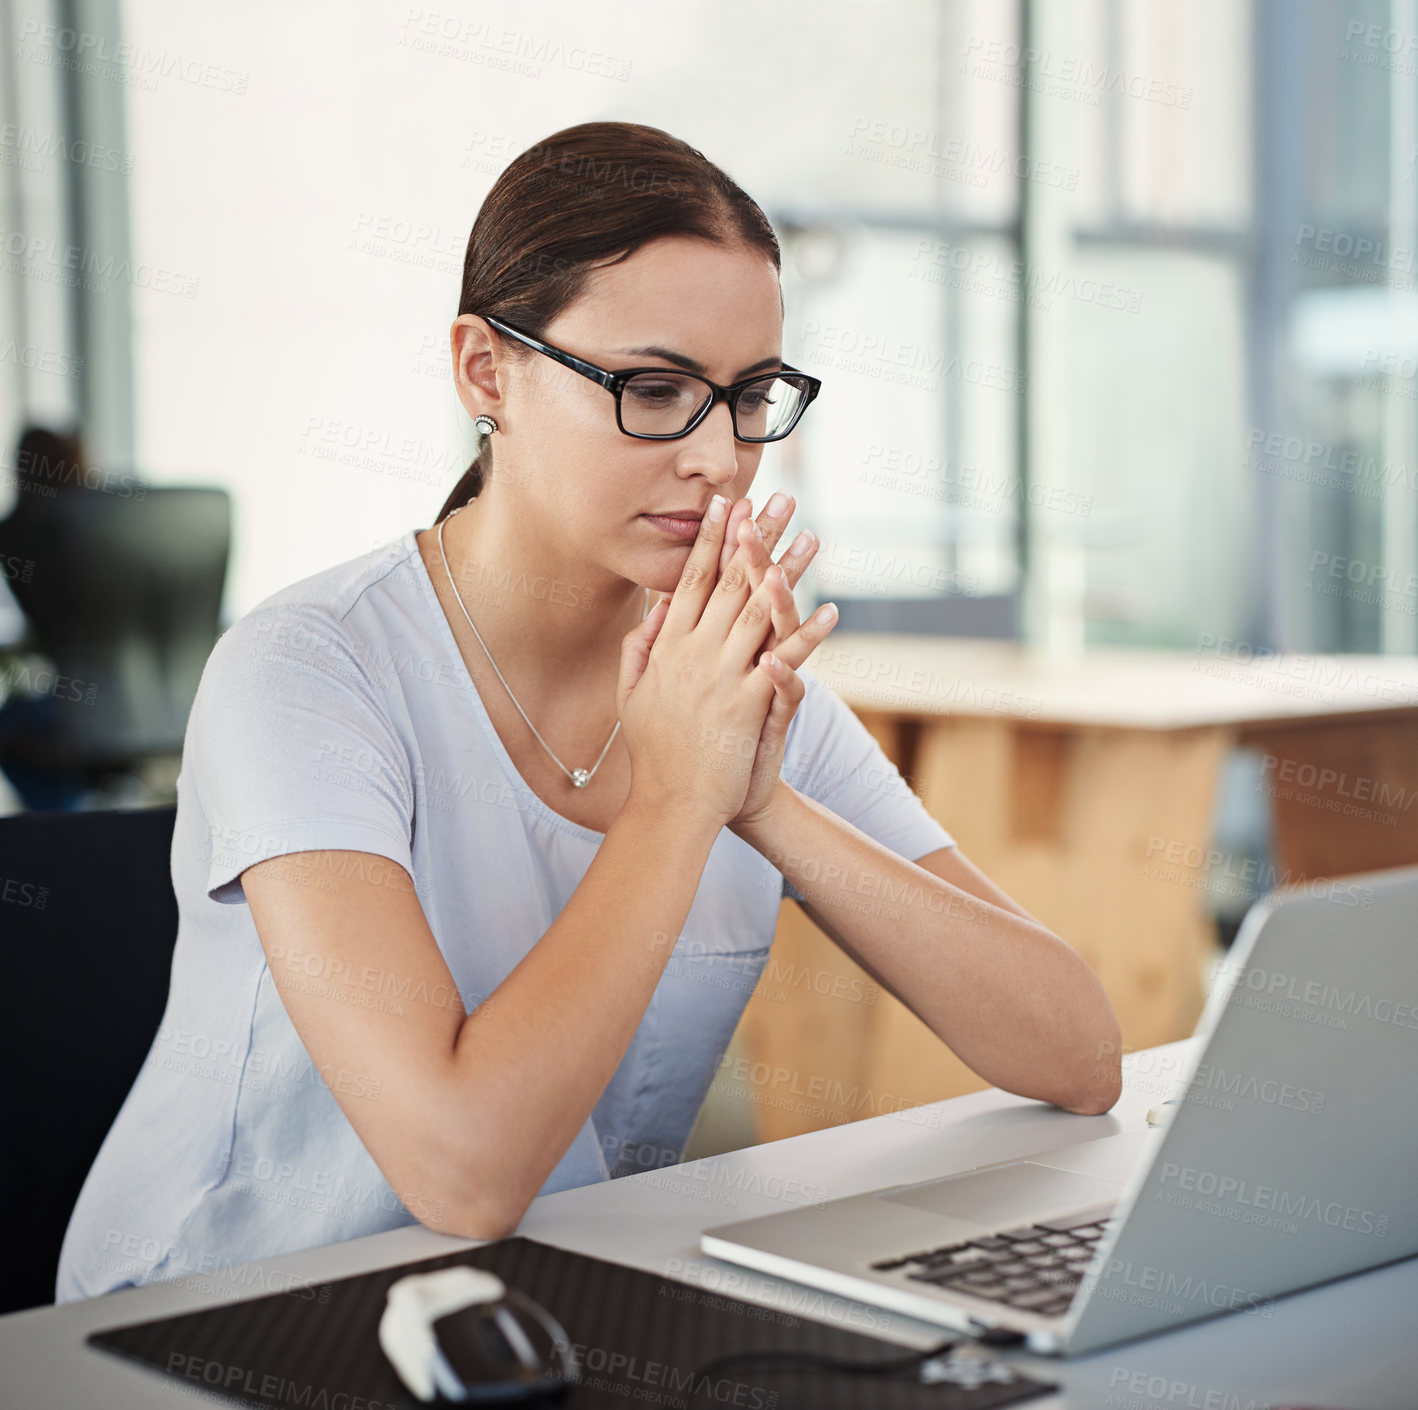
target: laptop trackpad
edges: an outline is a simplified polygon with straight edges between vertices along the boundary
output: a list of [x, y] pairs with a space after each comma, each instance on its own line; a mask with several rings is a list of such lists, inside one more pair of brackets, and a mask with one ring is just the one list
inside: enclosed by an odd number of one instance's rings
[[881, 1192], [877, 1198], [992, 1226], [1035, 1220], [1105, 1201], [1120, 1194], [1117, 1181], [1095, 1178], [1024, 1160], [993, 1169], [968, 1173], [910, 1188]]

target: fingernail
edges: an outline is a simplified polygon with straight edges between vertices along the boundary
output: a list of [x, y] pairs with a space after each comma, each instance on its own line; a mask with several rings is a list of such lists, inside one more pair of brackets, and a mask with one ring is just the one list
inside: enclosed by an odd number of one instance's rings
[[806, 552], [812, 541], [813, 536], [809, 531], [803, 530], [797, 535], [790, 548], [789, 553], [793, 556], [798, 556]]
[[765, 541], [763, 533], [761, 528], [756, 521], [751, 521], [753, 524], [753, 530], [761, 544]]
[[780, 516], [786, 509], [788, 501], [786, 495], [781, 492], [775, 492], [770, 499], [767, 506], [767, 512], [770, 517]]
[[712, 522], [717, 522], [723, 519], [727, 512], [727, 500], [721, 495], [715, 494], [712, 499], [708, 511], [708, 517]]
[[835, 604], [828, 603], [817, 610], [814, 615], [814, 620], [821, 623], [826, 623], [831, 621], [837, 616], [837, 609]]

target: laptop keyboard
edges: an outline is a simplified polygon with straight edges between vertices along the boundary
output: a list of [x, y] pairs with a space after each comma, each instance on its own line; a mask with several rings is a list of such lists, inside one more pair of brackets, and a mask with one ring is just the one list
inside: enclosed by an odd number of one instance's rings
[[871, 1264], [872, 1269], [882, 1272], [911, 1268], [907, 1278], [1050, 1317], [1066, 1311], [1098, 1244], [1114, 1224], [1111, 1205], [1060, 1219], [1003, 1230], [996, 1234]]

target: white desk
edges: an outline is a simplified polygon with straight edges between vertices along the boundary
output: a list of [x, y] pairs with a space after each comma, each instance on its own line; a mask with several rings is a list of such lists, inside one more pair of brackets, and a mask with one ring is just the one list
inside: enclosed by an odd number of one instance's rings
[[[701, 1229], [828, 1195], [835, 1198], [1143, 1126], [1147, 1109], [1173, 1094], [1196, 1039], [1128, 1055], [1125, 1095], [1109, 1115], [1084, 1118], [990, 1089], [925, 1107], [795, 1137], [728, 1155], [539, 1198], [517, 1231], [529, 1237], [803, 1315], [867, 1330], [918, 1347], [946, 1338], [943, 1330], [701, 1257], [696, 1246]], [[1418, 1257], [1276, 1301], [1270, 1320], [1234, 1314], [1069, 1361], [1004, 1352], [1006, 1358], [1064, 1386], [1058, 1395], [1029, 1402], [1030, 1407], [1115, 1407], [1119, 1410], [1286, 1404], [1412, 1410], [1418, 1385]], [[225, 1277], [198, 1275], [60, 1306], [34, 1309], [0, 1318], [0, 1405], [9, 1410], [143, 1410], [200, 1403], [200, 1390], [82, 1344], [93, 1329], [188, 1311], [290, 1285], [288, 1280], [323, 1281], [474, 1246], [416, 1226], [254, 1263]]]

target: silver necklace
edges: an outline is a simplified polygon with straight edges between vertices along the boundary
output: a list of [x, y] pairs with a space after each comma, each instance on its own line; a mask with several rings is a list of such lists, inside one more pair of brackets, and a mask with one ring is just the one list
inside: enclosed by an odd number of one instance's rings
[[[578, 789], [588, 785], [604, 758], [620, 727], [619, 719], [594, 765], [588, 770], [582, 768], [568, 769], [546, 742], [526, 715], [477, 630], [466, 608], [451, 574], [444, 549], [443, 538], [444, 523], [462, 510], [463, 505], [452, 511], [438, 524], [438, 537], [440, 553], [450, 586], [465, 618], [516, 708], [542, 746]], [[646, 609], [642, 611], [642, 622], [648, 612], [648, 588], [646, 594]]]

